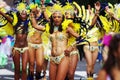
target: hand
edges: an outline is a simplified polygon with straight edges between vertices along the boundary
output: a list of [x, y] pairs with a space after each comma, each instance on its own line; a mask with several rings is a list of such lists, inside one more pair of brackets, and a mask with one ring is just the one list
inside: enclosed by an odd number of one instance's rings
[[3, 8], [9, 5], [6, 4], [6, 2], [2, 1], [0, 4], [0, 8]]
[[100, 2], [98, 1], [94, 4], [95, 6], [96, 11], [99, 11], [101, 7]]
[[41, 8], [44, 13], [46, 9], [44, 5], [41, 7]]
[[41, 0], [41, 1], [42, 6], [45, 2], [45, 0]]
[[69, 56], [71, 51], [73, 50], [73, 47], [71, 46], [69, 47], [64, 51], [66, 56]]
[[31, 12], [30, 15], [31, 18], [34, 18], [35, 16], [33, 12]]

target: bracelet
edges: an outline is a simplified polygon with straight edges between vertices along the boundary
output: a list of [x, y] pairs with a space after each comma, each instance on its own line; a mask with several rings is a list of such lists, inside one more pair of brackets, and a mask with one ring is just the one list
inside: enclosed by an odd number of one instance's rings
[[82, 38], [81, 37], [80, 35], [77, 39], [76, 37], [76, 41], [78, 41]]

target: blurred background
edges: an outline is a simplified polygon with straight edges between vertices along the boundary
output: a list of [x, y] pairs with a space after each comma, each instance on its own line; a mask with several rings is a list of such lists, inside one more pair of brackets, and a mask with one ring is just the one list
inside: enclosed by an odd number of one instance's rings
[[[92, 6], [94, 6], [94, 4], [96, 1], [105, 2], [109, 2], [113, 4], [120, 3], [120, 0], [52, 0], [54, 1], [58, 1], [62, 2], [67, 1], [74, 1], [78, 3], [79, 5], [83, 5], [87, 6], [89, 4]], [[14, 2], [18, 1], [22, 1], [22, 0], [4, 0], [5, 1], [6, 1], [8, 5], [13, 6]], [[40, 1], [40, 0], [23, 0], [24, 1], [26, 1], [28, 4], [33, 1], [33, 2]], [[49, 1], [51, 0], [47, 0], [45, 1]], [[1, 1], [2, 0], [0, 0], [0, 1]]]

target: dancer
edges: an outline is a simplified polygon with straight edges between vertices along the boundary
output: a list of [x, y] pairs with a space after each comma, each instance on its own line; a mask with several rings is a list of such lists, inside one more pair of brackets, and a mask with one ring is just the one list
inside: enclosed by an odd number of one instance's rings
[[95, 26], [93, 27], [91, 27], [88, 32], [86, 37], [87, 39], [90, 43], [91, 44], [84, 44], [84, 48], [83, 46], [84, 51], [87, 64], [87, 78], [93, 80], [94, 68], [98, 54], [98, 49], [99, 51], [98, 45], [98, 41], [101, 35], [101, 31], [100, 33], [98, 26], [97, 28], [98, 24], [97, 26], [97, 21], [95, 20], [97, 20], [100, 8], [100, 4], [101, 3], [97, 2], [96, 1], [95, 6], [96, 11], [92, 21], [91, 26]]
[[[24, 8], [23, 6], [21, 10], [19, 10], [20, 5], [24, 5], [25, 6], [24, 3], [20, 3], [18, 7], [17, 8], [19, 11], [16, 13], [14, 13], [13, 18], [12, 18], [1, 12], [0, 13], [2, 15], [14, 26], [15, 36], [15, 42], [12, 52], [13, 60], [15, 67], [15, 74], [14, 78], [15, 80], [19, 80], [20, 78], [20, 65], [21, 67], [20, 63], [22, 63], [22, 77], [21, 79], [23, 80], [27, 80], [27, 70], [28, 54], [28, 46], [27, 42], [28, 26], [28, 22], [29, 22], [27, 14], [25, 7]], [[21, 61], [22, 59], [22, 62]]]
[[[70, 52], [70, 56], [69, 69], [65, 80], [74, 80], [74, 76], [77, 65], [79, 58], [79, 52], [76, 46], [73, 46], [73, 50]], [[66, 5], [62, 8], [66, 11], [64, 12], [65, 14], [65, 18], [70, 21], [71, 21], [70, 25], [68, 25], [72, 27], [72, 28], [76, 33], [79, 32], [80, 28], [80, 24], [79, 23], [75, 23], [74, 20], [74, 6], [70, 5], [72, 4], [67, 3], [67, 5]], [[74, 36], [70, 35], [68, 41], [68, 46], [72, 45], [72, 43], [73, 45], [76, 39]]]
[[[76, 37], [80, 38], [78, 34], [74, 33], [74, 32], [70, 26], [69, 28], [67, 24], [66, 26], [66, 22], [64, 21], [64, 17], [62, 13], [60, 12], [62, 11], [57, 10], [53, 12], [50, 20], [50, 23], [46, 24], [46, 30], [44, 27], [43, 29], [41, 25], [35, 25], [33, 26], [40, 30], [44, 30], [50, 34], [50, 38], [52, 46], [52, 48], [50, 60], [50, 70], [49, 74], [50, 76], [50, 80], [64, 80], [68, 71], [69, 63], [69, 55], [68, 57], [69, 53], [74, 49], [70, 46], [71, 47], [66, 46], [68, 45], [68, 41], [67, 43], [69, 37], [67, 36], [70, 34], [74, 35]], [[34, 17], [32, 21], [35, 23], [34, 20], [35, 22]]]
[[30, 33], [29, 34], [28, 38], [29, 52], [29, 66], [30, 64], [29, 69], [29, 73], [28, 80], [31, 79], [29, 80], [33, 80], [34, 76], [35, 60], [36, 62], [36, 75], [35, 75], [37, 80], [43, 77], [41, 77], [41, 72], [43, 68], [44, 58], [44, 50], [42, 41], [42, 37], [41, 37], [43, 33], [43, 30], [39, 31], [35, 26], [34, 28], [34, 22], [32, 22], [32, 19], [35, 18], [37, 23], [37, 24], [44, 25], [46, 25], [44, 24], [48, 21], [46, 21], [44, 13], [45, 13], [44, 10], [43, 10], [39, 8], [38, 7], [36, 4], [31, 4], [30, 7], [32, 7], [31, 12], [32, 15], [30, 16], [33, 28], [32, 28]]

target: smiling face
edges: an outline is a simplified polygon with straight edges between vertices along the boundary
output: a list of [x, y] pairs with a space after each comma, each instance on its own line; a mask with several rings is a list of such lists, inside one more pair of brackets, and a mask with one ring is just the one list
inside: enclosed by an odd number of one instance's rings
[[62, 22], [63, 17], [62, 13], [57, 11], [56, 13], [55, 11], [52, 15], [53, 21], [55, 26], [60, 26]]

